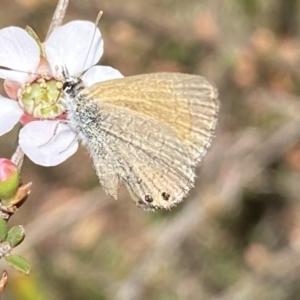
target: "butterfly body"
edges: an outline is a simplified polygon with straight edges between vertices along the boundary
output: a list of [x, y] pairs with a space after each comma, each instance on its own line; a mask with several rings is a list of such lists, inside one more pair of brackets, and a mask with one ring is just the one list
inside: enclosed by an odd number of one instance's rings
[[84, 88], [80, 78], [65, 77], [64, 88], [68, 117], [71, 126], [83, 144], [87, 147], [93, 161], [100, 182], [106, 192], [113, 197], [117, 198], [119, 184], [124, 183], [136, 204], [146, 209], [169, 208], [180, 202], [194, 185], [195, 177], [195, 168], [205, 154], [211, 143], [216, 125], [219, 106], [216, 89], [202, 77], [198, 76], [176, 73], [156, 73], [122, 78], [94, 84], [90, 87]]

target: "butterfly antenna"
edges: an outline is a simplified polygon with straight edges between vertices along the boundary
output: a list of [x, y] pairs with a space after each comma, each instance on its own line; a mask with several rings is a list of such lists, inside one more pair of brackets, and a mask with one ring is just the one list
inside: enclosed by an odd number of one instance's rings
[[13, 69], [2, 66], [0, 66], [0, 70], [5, 70], [15, 72], [24, 73], [28, 75], [29, 77], [33, 75], [37, 75], [36, 76], [40, 75], [40, 74], [29, 71], [20, 70], [16, 69]]
[[65, 65], [63, 65], [62, 68], [62, 74], [65, 81], [69, 76], [70, 76], [68, 71]]
[[[87, 61], [87, 60], [93, 44], [95, 38], [96, 30], [98, 26], [100, 21], [103, 14], [103, 11], [100, 11], [97, 16], [95, 22], [95, 27], [91, 41], [91, 42], [88, 49], [86, 58], [85, 59], [83, 66], [83, 71], [86, 65]], [[81, 77], [83, 73], [84, 72], [81, 72]]]

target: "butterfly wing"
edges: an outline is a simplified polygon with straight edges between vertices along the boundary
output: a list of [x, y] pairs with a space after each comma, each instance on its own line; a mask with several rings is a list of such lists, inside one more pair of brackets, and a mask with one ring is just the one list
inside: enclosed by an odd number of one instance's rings
[[[194, 184], [195, 176], [195, 166], [205, 154], [211, 143], [216, 125], [219, 108], [216, 89], [207, 81], [203, 77], [192, 75], [172, 73], [157, 73], [152, 74], [128, 77], [99, 83], [83, 90], [79, 96], [84, 99], [86, 105], [96, 105], [97, 111], [97, 116], [93, 126], [98, 136], [98, 143], [87, 143], [94, 145], [90, 149], [96, 170], [100, 180], [106, 190], [107, 182], [113, 182], [112, 186], [119, 184], [119, 180], [124, 182], [137, 205], [147, 208], [169, 208], [182, 200]], [[111, 172], [100, 171], [101, 167], [105, 169], [105, 161]], [[109, 181], [109, 176], [116, 179], [113, 181]], [[117, 190], [110, 187], [109, 190]]]

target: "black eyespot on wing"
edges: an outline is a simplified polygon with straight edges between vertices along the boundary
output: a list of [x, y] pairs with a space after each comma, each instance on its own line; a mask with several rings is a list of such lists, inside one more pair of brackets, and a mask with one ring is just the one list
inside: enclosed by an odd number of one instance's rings
[[146, 195], [145, 197], [145, 201], [149, 203], [153, 202], [153, 199], [151, 195]]
[[162, 194], [162, 198], [167, 201], [169, 200], [170, 196], [168, 193], [164, 192]]

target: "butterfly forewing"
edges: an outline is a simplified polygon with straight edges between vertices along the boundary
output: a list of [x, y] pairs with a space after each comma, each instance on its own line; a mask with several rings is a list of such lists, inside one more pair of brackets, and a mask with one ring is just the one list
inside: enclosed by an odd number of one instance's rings
[[90, 139], [87, 144], [89, 148], [100, 182], [108, 193], [116, 197], [119, 182], [124, 182], [137, 205], [147, 208], [169, 208], [182, 200], [194, 184], [195, 176], [195, 166], [205, 154], [211, 143], [216, 125], [219, 106], [216, 89], [205, 79], [199, 76], [175, 73], [154, 73], [101, 82], [83, 90], [77, 97], [83, 116], [84, 110], [93, 111], [94, 122], [90, 123], [89, 129], [81, 128], [85, 139]]
[[85, 90], [89, 98], [102, 102], [110, 103], [116, 106], [125, 107], [149, 118], [152, 118], [172, 129], [181, 140], [184, 143], [189, 145], [193, 154], [193, 159], [198, 160], [206, 147], [210, 145], [214, 130], [216, 126], [219, 107], [219, 102], [217, 98], [217, 90], [204, 78], [200, 76], [178, 73], [156, 73], [127, 77], [98, 83]]

